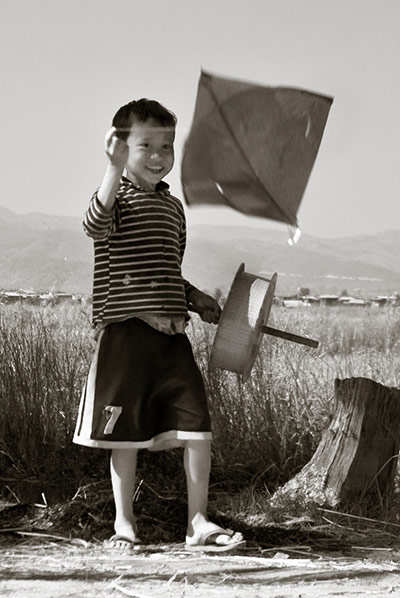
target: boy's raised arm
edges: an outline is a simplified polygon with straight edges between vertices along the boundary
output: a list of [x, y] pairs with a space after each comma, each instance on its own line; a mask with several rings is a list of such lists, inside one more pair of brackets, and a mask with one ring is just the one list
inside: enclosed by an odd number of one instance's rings
[[105, 150], [109, 161], [101, 184], [97, 191], [91, 199], [88, 210], [86, 211], [83, 223], [83, 227], [86, 234], [93, 239], [99, 239], [106, 238], [112, 229], [113, 223], [113, 215], [116, 195], [120, 185], [120, 181], [129, 155], [129, 149], [127, 144], [116, 136], [116, 130], [113, 126], [107, 133], [105, 137]]
[[108, 157], [109, 161], [103, 180], [97, 193], [97, 197], [99, 201], [108, 212], [111, 212], [114, 206], [117, 191], [119, 187], [121, 177], [128, 159], [129, 153], [129, 147], [125, 141], [117, 137], [116, 132], [116, 128], [112, 127], [107, 133], [105, 137], [105, 151]]

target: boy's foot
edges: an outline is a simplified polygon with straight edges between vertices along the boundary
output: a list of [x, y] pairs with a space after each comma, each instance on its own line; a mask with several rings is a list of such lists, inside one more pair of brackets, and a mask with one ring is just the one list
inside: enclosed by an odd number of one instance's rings
[[202, 531], [195, 533], [192, 537], [186, 536], [186, 549], [192, 551], [217, 552], [222, 552], [240, 549], [245, 547], [246, 543], [241, 533], [228, 529], [224, 529], [214, 524], [212, 524]]
[[109, 540], [104, 541], [104, 546], [108, 548], [113, 548], [121, 550], [136, 550], [141, 546], [142, 542], [138, 536], [137, 525], [135, 518], [130, 519], [117, 519], [114, 526], [115, 534], [110, 537]]
[[140, 539], [136, 537], [134, 539], [127, 536], [122, 535], [118, 534], [115, 534], [108, 539], [110, 540], [105, 540], [103, 544], [105, 548], [112, 548], [122, 550], [137, 550], [141, 547], [142, 543]]

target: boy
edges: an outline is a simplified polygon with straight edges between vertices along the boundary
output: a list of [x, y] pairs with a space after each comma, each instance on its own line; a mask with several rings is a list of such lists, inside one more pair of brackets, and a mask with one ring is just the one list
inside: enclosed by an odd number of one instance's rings
[[93, 293], [93, 323], [98, 332], [97, 346], [81, 401], [74, 442], [88, 446], [111, 449], [111, 477], [116, 513], [113, 535], [108, 542], [110, 547], [133, 548], [140, 544], [133, 508], [137, 452], [141, 448], [158, 450], [184, 445], [184, 460], [188, 497], [188, 520], [185, 545], [192, 550], [218, 551], [235, 549], [245, 544], [242, 534], [223, 529], [208, 520], [207, 510], [210, 457], [211, 426], [203, 382], [185, 332], [189, 309], [198, 312], [204, 321], [217, 323], [221, 312], [217, 302], [182, 278], [181, 264], [186, 242], [185, 216], [181, 202], [168, 193], [168, 185], [161, 180], [173, 169], [176, 117], [156, 101], [143, 99], [129, 103], [118, 110], [104, 141], [108, 163], [102, 183], [92, 198], [84, 220], [84, 231], [94, 239], [95, 259]]

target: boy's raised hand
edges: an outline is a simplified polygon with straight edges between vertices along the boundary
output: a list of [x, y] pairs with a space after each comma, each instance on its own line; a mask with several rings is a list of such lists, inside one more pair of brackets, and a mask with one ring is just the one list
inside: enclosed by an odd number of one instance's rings
[[105, 151], [109, 159], [111, 164], [117, 168], [124, 169], [128, 159], [129, 153], [129, 148], [126, 142], [117, 136], [117, 129], [113, 126], [107, 133], [105, 137]]
[[199, 314], [202, 320], [209, 323], [218, 324], [221, 314], [221, 309], [217, 301], [211, 296], [197, 289], [193, 289], [188, 295], [189, 310], [193, 311]]

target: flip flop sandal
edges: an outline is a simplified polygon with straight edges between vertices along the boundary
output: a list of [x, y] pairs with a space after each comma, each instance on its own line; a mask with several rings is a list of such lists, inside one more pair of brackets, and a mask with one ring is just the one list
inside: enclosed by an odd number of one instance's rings
[[[212, 530], [203, 534], [200, 534], [191, 539], [191, 542], [186, 541], [185, 549], [195, 552], [197, 551], [208, 552], [223, 552], [241, 549], [245, 547], [246, 543], [241, 534], [229, 529], [227, 530], [220, 527], [217, 527]], [[230, 542], [222, 544], [216, 542], [217, 536], [224, 535], [230, 536], [231, 540]], [[238, 536], [237, 540], [234, 536]]]
[[[119, 550], [137, 550], [141, 548], [142, 542], [138, 537], [136, 540], [132, 540], [132, 539], [124, 535], [114, 534], [108, 540], [104, 540], [103, 545], [105, 548]], [[124, 546], [117, 546], [118, 541], [126, 545]]]

